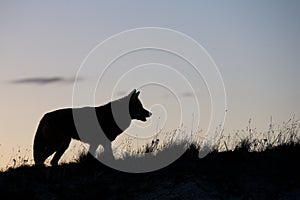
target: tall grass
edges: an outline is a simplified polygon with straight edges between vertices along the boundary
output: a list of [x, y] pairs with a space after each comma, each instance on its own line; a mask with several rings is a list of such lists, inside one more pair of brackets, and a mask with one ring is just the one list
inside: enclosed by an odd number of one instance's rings
[[30, 148], [22, 149], [20, 146], [16, 149], [12, 148], [12, 154], [9, 159], [5, 167], [1, 168], [0, 171], [7, 171], [8, 169], [21, 167], [24, 166], [30, 166], [34, 164], [33, 159], [31, 155], [31, 150]]
[[156, 137], [144, 144], [136, 148], [132, 148], [134, 140], [133, 138], [129, 138], [119, 147], [123, 152], [122, 158], [132, 156], [141, 155], [147, 153], [153, 153], [154, 155], [158, 152], [170, 148], [173, 146], [182, 146], [186, 148], [193, 144], [199, 151], [206, 150], [219, 152], [228, 151], [243, 150], [248, 152], [255, 151], [259, 152], [271, 149], [280, 146], [292, 146], [300, 143], [300, 121], [293, 117], [279, 125], [274, 124], [271, 116], [268, 130], [261, 132], [254, 128], [252, 128], [251, 119], [249, 119], [247, 127], [243, 130], [239, 130], [233, 133], [225, 133], [224, 129], [218, 128], [216, 129], [218, 137], [214, 140], [209, 139], [209, 137], [203, 135], [204, 131], [200, 130], [193, 134], [186, 134], [186, 131], [182, 128], [167, 132], [159, 132]]
[[276, 125], [272, 122], [272, 118], [271, 116], [268, 130], [264, 132], [258, 132], [256, 129], [251, 127], [251, 119], [249, 120], [248, 125], [245, 130], [239, 130], [233, 134], [227, 135], [221, 134], [217, 140], [215, 144], [215, 149], [218, 151], [224, 151], [239, 150], [243, 149], [249, 151], [258, 151], [258, 152], [267, 150], [273, 148], [277, 146], [281, 146], [285, 145], [292, 146], [300, 143], [300, 124], [299, 120], [295, 119], [295, 117], [290, 118], [287, 122], [284, 122], [280, 125]]
[[[209, 140], [207, 136], [204, 135], [204, 131], [200, 130], [194, 133], [188, 133], [184, 127], [180, 127], [172, 131], [159, 131], [154, 137], [144, 140], [127, 136], [117, 145], [113, 145], [114, 154], [117, 159], [126, 159], [132, 157], [141, 157], [147, 154], [153, 154], [154, 157], [156, 154], [166, 150], [171, 150], [175, 146], [187, 149], [192, 145], [200, 151], [213, 151], [217, 152], [232, 151], [245, 151], [249, 152], [254, 151], [258, 152], [268, 150], [280, 146], [288, 146], [290, 147], [300, 143], [300, 122], [294, 117], [279, 125], [277, 125], [272, 122], [272, 118], [270, 119], [269, 128], [264, 132], [260, 132], [253, 128], [250, 119], [247, 126], [244, 130], [239, 130], [234, 133], [229, 133], [225, 134], [225, 131], [219, 127], [216, 129], [218, 137], [214, 140]], [[2, 171], [23, 166], [33, 165], [33, 162], [31, 149], [25, 149], [25, 154], [21, 151], [20, 146], [12, 155], [8, 164]], [[62, 158], [60, 163], [79, 162], [83, 155], [87, 154], [88, 149], [86, 144], [76, 142], [68, 150]], [[46, 160], [48, 164], [51, 157]]]

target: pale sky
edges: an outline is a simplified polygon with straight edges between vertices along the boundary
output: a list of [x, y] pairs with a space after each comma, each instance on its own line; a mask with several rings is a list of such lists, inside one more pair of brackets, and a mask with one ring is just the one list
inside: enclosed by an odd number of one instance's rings
[[[131, 3], [120, 1], [99, 2], [95, 1], [50, 1], [46, 2], [32, 1], [0, 1], [0, 86], [1, 90], [0, 119], [0, 166], [6, 164], [7, 158], [12, 156], [12, 149], [25, 148], [31, 148], [34, 135], [38, 122], [45, 112], [59, 108], [72, 106], [72, 99], [73, 79], [83, 60], [96, 45], [111, 36], [125, 30], [142, 27], [160, 27], [173, 29], [188, 35], [194, 39], [206, 49], [218, 67], [223, 78], [226, 90], [228, 111], [224, 128], [228, 132], [247, 127], [248, 119], [252, 117], [252, 125], [263, 131], [267, 129], [270, 115], [274, 122], [280, 124], [294, 115], [299, 119], [300, 113], [299, 105], [300, 99], [299, 81], [300, 73], [299, 61], [300, 57], [300, 1], [260, 1], [130, 1]], [[145, 89], [141, 89], [141, 99], [147, 108], [165, 101], [173, 105], [168, 95], [164, 96], [164, 90]], [[98, 78], [91, 70], [90, 76], [84, 77], [78, 84], [87, 85]], [[105, 103], [105, 98], [101, 100], [101, 91], [97, 91], [98, 103]], [[172, 82], [172, 78], [161, 72], [161, 78]], [[28, 82], [27, 78], [34, 78], [36, 83]], [[120, 96], [125, 95], [128, 91], [119, 91]], [[167, 116], [178, 119], [173, 113]], [[182, 91], [179, 95], [189, 97]], [[200, 96], [203, 91], [196, 91]], [[148, 73], [147, 80], [152, 78]], [[194, 108], [190, 106], [191, 114]], [[131, 79], [127, 79], [129, 86]]]

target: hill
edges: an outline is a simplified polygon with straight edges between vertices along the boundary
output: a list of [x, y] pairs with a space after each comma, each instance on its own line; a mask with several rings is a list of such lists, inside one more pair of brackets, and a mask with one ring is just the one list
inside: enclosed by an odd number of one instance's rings
[[259, 152], [249, 152], [247, 145], [239, 146], [232, 151], [219, 152], [215, 151], [210, 153], [205, 157], [201, 159], [198, 158], [198, 151], [196, 147], [192, 145], [180, 158], [167, 167], [157, 171], [137, 174], [121, 172], [110, 168], [94, 160], [87, 156], [82, 156], [78, 163], [63, 164], [56, 167], [47, 167], [23, 166], [0, 173], [0, 198], [21, 199], [27, 198], [36, 199], [154, 199], [273, 199], [297, 199], [300, 195], [300, 175], [299, 171], [300, 167], [299, 157], [300, 153], [300, 143], [290, 143], [266, 149], [265, 151]]

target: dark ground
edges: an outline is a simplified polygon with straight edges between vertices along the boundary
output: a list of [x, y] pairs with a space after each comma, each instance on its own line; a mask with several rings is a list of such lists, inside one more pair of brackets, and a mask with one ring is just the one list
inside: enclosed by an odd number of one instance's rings
[[0, 199], [23, 199], [27, 198], [32, 199], [300, 199], [300, 144], [291, 144], [272, 148], [262, 152], [248, 152], [248, 150], [243, 148], [238, 148], [233, 151], [223, 152], [213, 152], [202, 159], [198, 159], [198, 150], [192, 147], [179, 159], [167, 167], [157, 171], [148, 173], [136, 174], [120, 172], [109, 168], [86, 157], [82, 157], [79, 163], [64, 164], [56, 167], [35, 167], [25, 166], [3, 172], [0, 173]]

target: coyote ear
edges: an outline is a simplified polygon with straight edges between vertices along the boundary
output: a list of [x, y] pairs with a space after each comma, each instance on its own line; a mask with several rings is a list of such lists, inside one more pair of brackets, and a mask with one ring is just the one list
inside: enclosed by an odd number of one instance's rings
[[136, 93], [136, 89], [135, 89], [133, 90], [132, 90], [128, 96], [130, 98], [134, 97]]
[[135, 95], [136, 99], [139, 95], [140, 93], [140, 91], [137, 91]]

